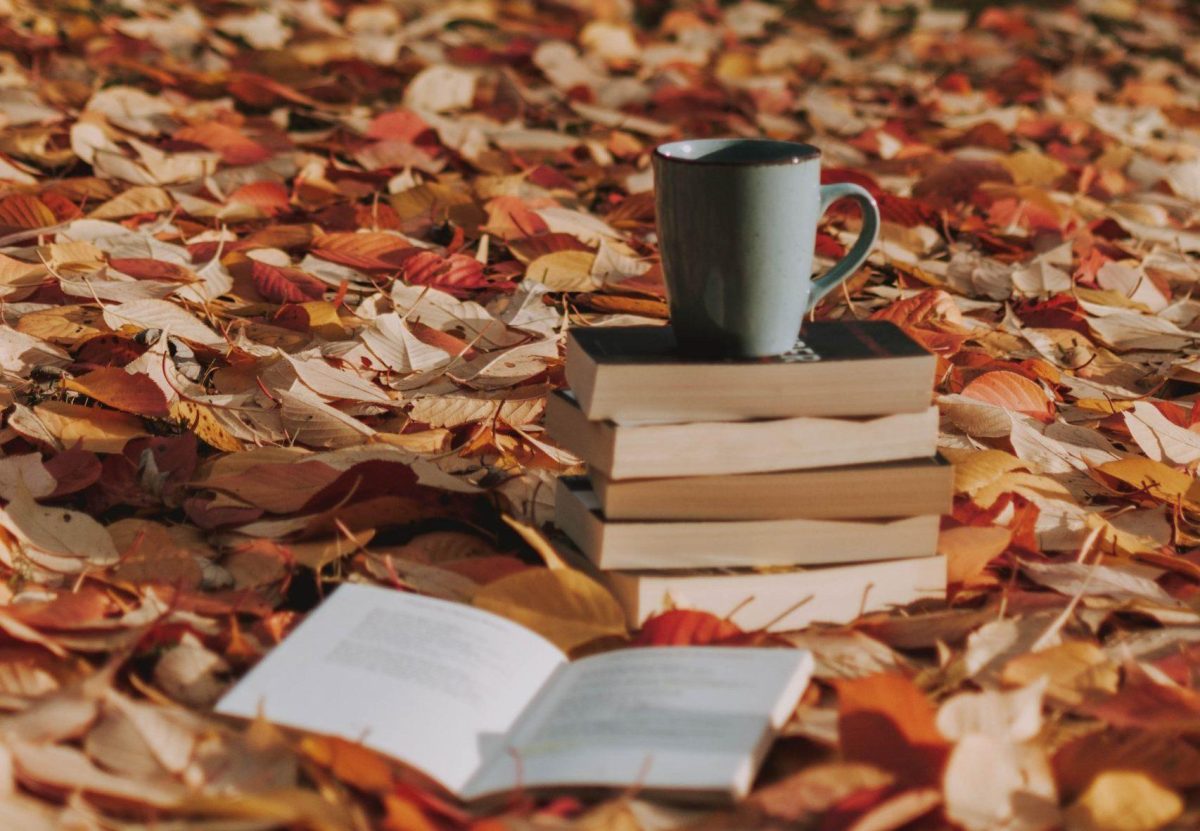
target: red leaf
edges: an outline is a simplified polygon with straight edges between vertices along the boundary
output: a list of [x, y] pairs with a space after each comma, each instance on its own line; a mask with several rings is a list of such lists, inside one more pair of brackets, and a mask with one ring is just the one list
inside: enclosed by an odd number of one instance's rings
[[177, 263], [149, 258], [115, 258], [109, 260], [109, 265], [114, 269], [122, 273], [138, 279], [177, 281], [183, 283], [192, 283], [200, 281], [197, 275], [190, 269]]
[[816, 240], [815, 251], [817, 255], [828, 258], [839, 259], [845, 255], [846, 249], [838, 240], [831, 235], [825, 232], [819, 231], [816, 236]]
[[255, 260], [251, 260], [251, 277], [256, 289], [263, 298], [273, 303], [300, 303], [321, 299], [328, 286], [300, 269], [275, 266]]
[[132, 374], [115, 367], [101, 367], [76, 378], [65, 380], [64, 387], [82, 393], [113, 408], [134, 414], [150, 417], [166, 417], [169, 413], [166, 399], [161, 389], [146, 375]]
[[717, 644], [744, 634], [736, 624], [707, 612], [692, 610], [674, 609], [653, 616], [646, 620], [634, 643], [643, 646], [680, 646]]
[[1016, 373], [1005, 370], [995, 370], [979, 376], [964, 387], [962, 395], [1006, 409], [1025, 414], [1044, 422], [1048, 423], [1054, 419], [1054, 406], [1044, 391], [1037, 383]]
[[144, 354], [146, 347], [127, 337], [112, 333], [106, 333], [91, 337], [79, 344], [74, 353], [77, 361], [81, 363], [102, 366], [124, 366]]
[[373, 119], [366, 132], [366, 137], [378, 140], [397, 140], [413, 142], [421, 135], [430, 130], [429, 125], [414, 112], [402, 109], [380, 114]]
[[84, 451], [78, 444], [52, 456], [43, 463], [46, 470], [55, 480], [57, 484], [50, 498], [56, 498], [81, 491], [99, 480], [102, 470], [101, 463], [95, 454], [89, 451]]
[[50, 209], [58, 222], [64, 222], [82, 215], [79, 205], [63, 194], [53, 190], [48, 190], [40, 193], [38, 198]]
[[420, 251], [405, 260], [402, 273], [406, 282], [416, 285], [429, 285], [446, 291], [462, 298], [470, 293], [466, 289], [482, 288], [491, 285], [484, 277], [482, 264], [473, 258], [462, 254], [456, 254], [444, 258], [431, 251]]
[[215, 121], [210, 121], [202, 124], [182, 128], [174, 134], [174, 139], [200, 145], [219, 154], [225, 163], [237, 165], [248, 165], [264, 161], [271, 157], [271, 152], [258, 143], [247, 137], [234, 127]]

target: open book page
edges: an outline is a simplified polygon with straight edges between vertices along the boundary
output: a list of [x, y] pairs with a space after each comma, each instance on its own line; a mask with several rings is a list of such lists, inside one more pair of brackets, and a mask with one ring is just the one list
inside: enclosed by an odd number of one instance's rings
[[342, 585], [217, 704], [217, 712], [253, 718], [260, 711], [273, 722], [356, 741], [416, 767], [455, 793], [460, 790], [494, 746], [499, 746], [527, 704], [566, 658], [555, 646], [527, 629], [495, 615], [465, 606], [374, 586]]
[[811, 676], [811, 654], [801, 650], [736, 648], [674, 648], [632, 649], [590, 657], [561, 669], [511, 732], [505, 753], [489, 760], [463, 792], [467, 799], [524, 786], [532, 788], [562, 785], [639, 786], [649, 789], [714, 791], [737, 795], [745, 792], [775, 730], [786, 720]]

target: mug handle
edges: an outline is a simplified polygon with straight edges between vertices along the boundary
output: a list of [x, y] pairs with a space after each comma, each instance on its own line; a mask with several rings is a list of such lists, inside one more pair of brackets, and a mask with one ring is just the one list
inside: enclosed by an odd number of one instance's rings
[[858, 185], [850, 183], [835, 183], [821, 187], [819, 217], [837, 200], [846, 197], [853, 199], [861, 206], [863, 224], [860, 234], [848, 253], [823, 276], [812, 282], [806, 313], [812, 310], [822, 298], [855, 272], [867, 258], [878, 237], [880, 217], [877, 203], [868, 191]]

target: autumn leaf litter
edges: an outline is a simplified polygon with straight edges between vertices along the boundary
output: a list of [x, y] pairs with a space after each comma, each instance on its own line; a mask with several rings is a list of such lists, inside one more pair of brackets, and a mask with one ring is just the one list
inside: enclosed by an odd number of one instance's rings
[[[885, 2], [701, 5], [453, 2], [337, 6], [306, 1], [192, 5], [157, 1], [100, 6], [13, 4], [0, 7], [0, 378], [0, 556], [7, 579], [0, 614], [0, 823], [9, 828], [201, 828], [768, 827], [1158, 828], [1196, 825], [1200, 552], [1200, 302], [1200, 51], [1195, 12], [1182, 3], [1087, 0], [1054, 8]], [[537, 530], [550, 518], [553, 479], [579, 464], [542, 434], [545, 395], [561, 385], [564, 328], [661, 320], [666, 312], [654, 238], [648, 151], [660, 140], [688, 135], [766, 135], [820, 144], [826, 181], [857, 181], [877, 195], [884, 220], [881, 243], [866, 266], [818, 316], [891, 319], [937, 354], [942, 452], [956, 463], [956, 505], [941, 535], [952, 581], [950, 600], [774, 637], [712, 619], [663, 616], [636, 643], [768, 643], [813, 649], [820, 679], [797, 710], [752, 797], [733, 810], [704, 815], [626, 798], [595, 804], [522, 798], [489, 820], [470, 817], [359, 746], [211, 718], [210, 704], [340, 580], [370, 581], [471, 603], [519, 620], [582, 652], [626, 643], [615, 602], [596, 584], [566, 569]], [[838, 257], [857, 231], [854, 213], [835, 211], [817, 234], [822, 263]]]

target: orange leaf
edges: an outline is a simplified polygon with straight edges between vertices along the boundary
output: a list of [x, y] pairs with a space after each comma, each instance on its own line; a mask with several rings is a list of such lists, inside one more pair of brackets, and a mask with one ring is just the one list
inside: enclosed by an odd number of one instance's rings
[[132, 374], [115, 367], [101, 367], [76, 378], [65, 380], [64, 387], [82, 393], [117, 410], [149, 417], [166, 417], [169, 413], [166, 399], [161, 389], [146, 375]]
[[978, 576], [994, 558], [1000, 555], [1008, 546], [1012, 538], [1012, 533], [1009, 529], [993, 526], [977, 527], [964, 526], [944, 530], [939, 534], [937, 551], [947, 557], [947, 582], [953, 585], [967, 582]]
[[57, 223], [57, 218], [48, 206], [36, 197], [26, 194], [14, 194], [0, 201], [0, 228], [34, 229], [51, 226]]
[[465, 360], [470, 360], [478, 355], [478, 351], [467, 342], [453, 335], [431, 327], [418, 321], [411, 321], [406, 324], [410, 332], [420, 341], [455, 356], [461, 357]]
[[380, 114], [371, 121], [366, 133], [366, 137], [378, 140], [399, 140], [412, 142], [423, 133], [430, 129], [427, 123], [411, 110], [402, 109]]
[[312, 254], [323, 259], [367, 271], [375, 270], [394, 271], [402, 267], [407, 258], [417, 250], [401, 236], [380, 232], [335, 232], [320, 236], [314, 241]]
[[1005, 370], [994, 370], [979, 376], [964, 387], [962, 395], [992, 405], [1027, 415], [1047, 424], [1054, 419], [1054, 406], [1044, 391], [1038, 384], [1019, 374]]
[[215, 121], [210, 121], [202, 124], [182, 128], [175, 133], [174, 139], [200, 145], [219, 154], [225, 163], [237, 165], [250, 165], [267, 160], [272, 155], [266, 148], [244, 135], [234, 127]]
[[843, 757], [851, 761], [863, 761], [894, 773], [901, 780], [912, 784], [938, 783], [950, 746], [936, 726], [934, 705], [919, 688], [905, 676], [892, 673], [881, 673], [857, 679], [835, 682], [839, 700], [839, 732]]
[[261, 181], [247, 184], [238, 188], [229, 195], [228, 202], [244, 204], [257, 208], [267, 215], [272, 215], [288, 210], [289, 206], [289, 196], [285, 187], [277, 182]]
[[488, 201], [486, 205], [488, 230], [504, 239], [522, 238], [547, 233], [549, 229], [544, 220], [526, 205], [518, 196], [498, 196]]
[[634, 643], [645, 646], [678, 646], [715, 644], [744, 633], [739, 627], [730, 621], [704, 611], [673, 609], [653, 616], [646, 620]]
[[330, 736], [310, 736], [302, 740], [302, 748], [311, 759], [328, 768], [337, 778], [362, 790], [370, 792], [384, 792], [392, 790], [393, 774], [390, 764], [379, 754], [358, 743]]

